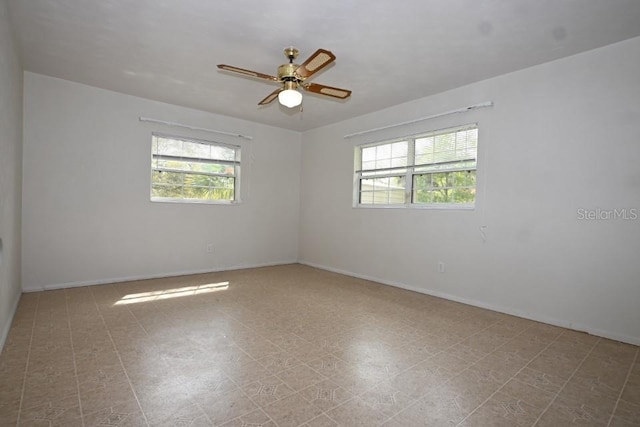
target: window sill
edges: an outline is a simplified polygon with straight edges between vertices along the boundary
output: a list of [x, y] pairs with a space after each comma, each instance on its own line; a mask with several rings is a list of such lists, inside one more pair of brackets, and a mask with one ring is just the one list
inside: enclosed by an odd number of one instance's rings
[[406, 205], [354, 205], [353, 208], [356, 209], [402, 209], [429, 210], [454, 210], [471, 211], [475, 210], [475, 205], [466, 205], [468, 204], [461, 205], [449, 204], [427, 205]]
[[164, 203], [187, 204], [193, 204], [216, 205], [236, 205], [241, 204], [241, 201], [227, 201], [205, 200], [181, 199], [154, 198], [152, 198], [149, 200], [153, 203]]

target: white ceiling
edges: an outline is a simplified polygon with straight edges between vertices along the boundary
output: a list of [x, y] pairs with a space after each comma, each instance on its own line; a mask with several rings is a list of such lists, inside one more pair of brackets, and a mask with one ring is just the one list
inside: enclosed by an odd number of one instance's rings
[[[478, 81], [640, 35], [640, 0], [393, 0], [294, 1], [274, 0], [9, 0], [10, 10], [26, 70], [128, 94], [296, 130], [307, 130]], [[321, 46], [337, 55], [336, 63], [312, 78], [314, 82], [354, 90], [350, 99], [341, 101], [306, 93], [302, 112], [281, 107], [277, 102], [261, 108], [256, 104], [278, 86], [262, 81], [218, 71], [215, 64], [224, 63], [275, 75], [277, 66], [287, 61], [281, 50], [290, 44], [300, 49], [299, 63]]]

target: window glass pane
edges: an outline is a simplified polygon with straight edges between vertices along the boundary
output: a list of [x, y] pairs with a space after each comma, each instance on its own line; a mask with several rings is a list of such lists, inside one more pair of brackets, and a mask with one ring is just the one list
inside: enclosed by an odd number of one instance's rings
[[373, 204], [374, 197], [374, 193], [369, 191], [365, 192], [361, 192], [360, 195], [360, 203], [363, 204]]
[[154, 170], [152, 178], [154, 184], [175, 184], [182, 185], [183, 178], [184, 174], [179, 172], [155, 171]]
[[361, 161], [363, 170], [378, 169], [384, 169], [392, 167], [398, 167], [407, 166], [408, 162], [407, 156], [408, 150], [408, 141], [401, 141], [393, 143], [383, 144], [375, 146], [362, 148], [362, 156]]
[[450, 163], [460, 161], [475, 161], [477, 152], [477, 128], [447, 133], [425, 138], [420, 138], [416, 139], [416, 164], [419, 165], [433, 163]]
[[475, 203], [475, 189], [476, 175], [475, 170], [471, 171], [460, 171], [425, 174], [418, 174], [413, 176], [413, 203], [419, 204], [440, 203], [471, 204]]
[[434, 145], [434, 137], [429, 137], [425, 138], [420, 138], [416, 139], [415, 144], [415, 150], [416, 156], [428, 154], [432, 154]]
[[376, 147], [368, 147], [362, 149], [362, 161], [372, 163], [370, 162], [375, 162], [376, 154]]
[[390, 159], [391, 155], [391, 144], [383, 144], [385, 145], [380, 145], [376, 147], [376, 159], [379, 160]]
[[437, 152], [441, 152], [455, 150], [455, 134], [445, 134], [441, 135], [437, 135], [435, 138], [434, 151]]
[[211, 146], [211, 158], [220, 160], [235, 161], [235, 150], [228, 147], [218, 146]]
[[210, 145], [201, 144], [201, 143], [187, 141], [183, 141], [183, 150], [182, 155], [187, 157], [204, 158], [211, 158], [211, 149]]
[[392, 146], [392, 157], [396, 158], [401, 157], [407, 157], [408, 145], [406, 141], [402, 141], [402, 142], [393, 143]]
[[475, 199], [475, 189], [469, 188], [458, 188], [452, 190], [452, 197], [454, 203], [473, 203]]
[[368, 191], [373, 191], [374, 187], [374, 180], [372, 179], [362, 179], [361, 182], [360, 190], [361, 192]]
[[[154, 135], [152, 139], [152, 182], [151, 197], [157, 199], [221, 200], [228, 201], [235, 201], [235, 176], [239, 168], [237, 163], [230, 164], [218, 163], [218, 161], [236, 162], [239, 157], [239, 149], [200, 141], [166, 137]], [[161, 158], [157, 156], [171, 156], [177, 158]]]
[[171, 155], [178, 156], [182, 155], [182, 148], [183, 142], [180, 140], [176, 140], [159, 137], [158, 139], [157, 154], [166, 155]]
[[[358, 204], [403, 204], [407, 203], [424, 204], [473, 204], [475, 200], [477, 144], [478, 131], [476, 127], [469, 127], [442, 131], [413, 139], [383, 143], [367, 147], [360, 147], [361, 169], [356, 171], [358, 186]], [[411, 199], [406, 201], [408, 191]], [[410, 175], [411, 181], [405, 182]]]
[[371, 160], [373, 161], [369, 161], [363, 162], [362, 169], [364, 170], [375, 169], [375, 164], [376, 164], [375, 160]]
[[389, 177], [365, 179], [360, 180], [360, 192], [359, 203], [364, 204], [401, 204], [405, 203], [405, 195], [406, 181], [405, 176], [393, 176]]
[[381, 169], [390, 168], [391, 166], [391, 158], [383, 158], [385, 159], [380, 159], [376, 160], [375, 164], [375, 168], [377, 169]]
[[152, 187], [152, 197], [171, 198], [182, 198], [182, 186], [168, 185], [158, 185], [154, 184]]

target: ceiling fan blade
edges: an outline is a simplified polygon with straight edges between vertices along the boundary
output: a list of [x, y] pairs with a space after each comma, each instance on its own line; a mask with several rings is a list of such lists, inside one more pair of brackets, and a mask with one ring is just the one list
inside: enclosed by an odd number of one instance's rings
[[299, 79], [303, 80], [311, 76], [322, 69], [327, 66], [331, 63], [336, 59], [335, 55], [331, 52], [327, 50], [323, 49], [318, 49], [315, 53], [308, 58], [303, 64], [298, 67], [294, 73]]
[[269, 104], [275, 100], [278, 96], [280, 92], [284, 90], [283, 88], [278, 88], [258, 103], [258, 105], [265, 105]]
[[349, 90], [333, 87], [328, 86], [315, 83], [303, 83], [302, 85], [306, 90], [310, 92], [333, 97], [341, 99], [346, 99], [351, 95], [351, 91]]
[[223, 70], [238, 73], [249, 76], [267, 80], [272, 81], [280, 81], [277, 77], [257, 72], [224, 64], [218, 64], [217, 67]]

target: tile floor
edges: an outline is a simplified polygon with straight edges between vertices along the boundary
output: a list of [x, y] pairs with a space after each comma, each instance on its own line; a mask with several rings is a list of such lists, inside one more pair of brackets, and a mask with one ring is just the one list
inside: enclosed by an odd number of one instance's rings
[[567, 426], [571, 425], [640, 426], [640, 361], [638, 347], [299, 265], [283, 266], [23, 294], [0, 361], [0, 425], [38, 426], [308, 426]]

